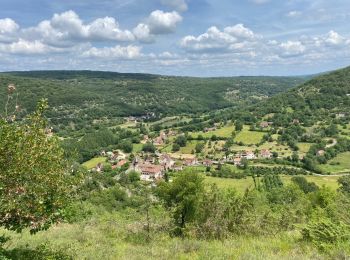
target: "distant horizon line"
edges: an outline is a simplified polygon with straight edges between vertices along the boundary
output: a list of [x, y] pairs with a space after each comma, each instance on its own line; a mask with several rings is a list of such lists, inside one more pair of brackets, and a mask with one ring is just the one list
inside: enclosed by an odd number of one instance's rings
[[272, 75], [262, 74], [248, 75], [250, 74], [244, 75], [219, 76], [199, 76], [193, 75], [161, 74], [145, 72], [124, 72], [108, 70], [101, 70], [79, 69], [55, 69], [35, 70], [18, 70], [0, 71], [0, 73], [4, 74], [5, 73], [19, 73], [42, 72], [97, 72], [110, 73], [127, 74], [150, 75], [154, 76], [175, 77], [179, 77], [202, 78], [220, 78], [243, 77], [307, 77], [320, 75], [332, 72], [338, 70], [346, 68], [347, 67], [343, 67], [338, 69], [333, 70], [329, 70], [316, 73], [308, 74], [302, 74], [280, 75]]

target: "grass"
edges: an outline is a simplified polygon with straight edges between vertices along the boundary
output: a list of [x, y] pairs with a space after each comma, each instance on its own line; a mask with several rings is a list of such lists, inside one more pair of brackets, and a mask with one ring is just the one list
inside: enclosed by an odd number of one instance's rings
[[228, 138], [232, 136], [232, 132], [234, 131], [234, 126], [232, 125], [229, 125], [222, 127], [213, 131], [206, 132], [204, 133], [203, 131], [197, 132], [190, 132], [189, 134], [196, 138], [199, 136], [197, 135], [201, 135], [206, 138], [210, 138], [211, 136], [215, 135], [219, 137]]
[[297, 144], [298, 147], [300, 152], [303, 154], [305, 154], [309, 151], [310, 147], [314, 144], [312, 143], [305, 143], [301, 142]]
[[244, 129], [237, 134], [234, 140], [237, 142], [241, 142], [248, 145], [251, 144], [258, 144], [262, 139], [265, 134], [264, 132], [250, 131], [249, 132], [249, 128], [245, 126]]
[[196, 141], [191, 141], [187, 142], [187, 143], [185, 147], [181, 147], [180, 149], [180, 153], [189, 154], [191, 154], [193, 150], [194, 151], [195, 151], [195, 147], [198, 142]]
[[320, 165], [321, 169], [326, 172], [333, 173], [331, 174], [346, 172], [350, 172], [350, 152], [344, 152], [346, 153], [337, 154], [339, 155], [328, 162], [328, 163], [324, 165]]
[[[254, 184], [253, 179], [249, 177], [245, 179], [236, 179], [222, 178], [206, 176], [206, 179], [205, 179], [208, 184], [212, 184], [215, 183], [219, 188], [226, 189], [232, 188], [236, 190], [238, 191], [236, 192], [242, 193], [248, 188], [253, 188]], [[325, 185], [335, 190], [339, 187], [337, 181], [339, 177], [334, 176], [330, 177], [326, 176], [305, 176], [306, 179], [311, 182], [314, 182], [319, 186]], [[291, 180], [292, 176], [281, 176], [283, 182], [287, 184], [291, 182]]]
[[139, 143], [141, 144], [133, 144], [133, 153], [141, 152], [142, 150], [143, 144]]
[[105, 157], [98, 157], [94, 158], [82, 164], [88, 169], [91, 169], [95, 167], [100, 163], [104, 163], [106, 160], [106, 158]]
[[35, 235], [31, 235], [27, 232], [20, 234], [9, 233], [12, 239], [9, 243], [7, 251], [16, 247], [30, 249], [46, 243], [52, 249], [58, 249], [76, 259], [155, 259], [181, 259], [185, 260], [200, 259], [269, 259], [273, 260], [282, 259], [323, 259], [314, 247], [306, 243], [300, 244], [298, 232], [285, 233], [274, 236], [255, 237], [241, 236], [226, 239], [222, 241], [186, 239], [171, 237], [164, 232], [154, 231], [149, 242], [145, 241], [145, 235], [140, 228], [144, 222], [144, 217], [139, 213], [130, 211], [121, 213], [105, 214], [86, 222], [77, 224], [60, 224], [46, 231], [42, 231]]

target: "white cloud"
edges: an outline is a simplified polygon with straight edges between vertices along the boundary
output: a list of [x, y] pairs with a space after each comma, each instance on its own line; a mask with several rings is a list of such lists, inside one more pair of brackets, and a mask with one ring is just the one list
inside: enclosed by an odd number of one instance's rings
[[164, 12], [160, 10], [156, 10], [151, 13], [144, 23], [140, 23], [133, 29], [133, 33], [136, 39], [144, 43], [150, 43], [155, 41], [155, 36], [157, 35], [173, 33], [175, 30], [177, 25], [182, 21], [182, 17], [176, 11], [170, 12]]
[[106, 40], [127, 41], [133, 41], [135, 38], [133, 34], [129, 31], [128, 30], [124, 30], [124, 31], [119, 28], [119, 24], [116, 22], [114, 18], [110, 17], [104, 17], [106, 18], [101, 18], [97, 19], [89, 25], [88, 26], [88, 32], [89, 36], [91, 39], [100, 40]]
[[301, 55], [305, 52], [306, 48], [300, 41], [288, 41], [280, 44], [279, 46], [281, 50], [281, 56], [284, 57], [296, 56]]
[[110, 17], [99, 18], [88, 24], [84, 24], [77, 14], [73, 11], [68, 11], [60, 14], [55, 14], [51, 20], [45, 20], [39, 23], [37, 26], [22, 30], [23, 36], [29, 39], [40, 39], [45, 43], [57, 47], [65, 47], [74, 45], [78, 42], [95, 41], [131, 41], [135, 40], [134, 34], [127, 30], [121, 30], [118, 23], [114, 18]]
[[44, 54], [54, 50], [51, 48], [39, 41], [35, 41], [31, 42], [21, 39], [20, 39], [16, 42], [14, 42], [10, 44], [1, 44], [0, 47], [0, 52], [15, 54], [26, 54], [24, 55], [33, 54]]
[[197, 37], [190, 35], [183, 38], [180, 43], [180, 46], [189, 51], [214, 51], [242, 50], [253, 42], [258, 38], [251, 30], [247, 28], [242, 24], [236, 24], [238, 25], [224, 28], [223, 32], [214, 26], [210, 27], [205, 33], [198, 36]]
[[340, 35], [336, 32], [332, 30], [327, 34], [325, 41], [325, 43], [329, 44], [330, 45], [340, 45], [344, 43], [345, 43], [346, 39]]
[[4, 18], [6, 19], [0, 19], [0, 34], [12, 33], [16, 32], [19, 28], [18, 24], [16, 22], [9, 18]]
[[170, 12], [164, 12], [160, 10], [156, 10], [151, 13], [147, 20], [147, 24], [149, 27], [151, 35], [152, 34], [166, 34], [174, 32], [178, 23], [182, 22], [182, 17], [176, 11]]
[[137, 39], [142, 42], [149, 43], [154, 41], [154, 35], [151, 34], [150, 29], [148, 25], [143, 23], [139, 23], [133, 30], [133, 33], [136, 38]]
[[237, 25], [229, 27], [224, 28], [224, 32], [229, 34], [235, 37], [242, 38], [250, 39], [251, 40], [255, 38], [257, 36], [251, 30], [247, 28], [242, 24], [237, 24]]
[[98, 48], [94, 47], [84, 52], [82, 56], [88, 58], [103, 58], [108, 59], [112, 58], [129, 59], [134, 59], [138, 58], [142, 56], [141, 51], [141, 47], [137, 46], [131, 45], [125, 47], [118, 45], [114, 47], [110, 47]]
[[161, 2], [162, 4], [171, 8], [173, 8], [178, 11], [182, 12], [187, 11], [188, 7], [186, 1], [184, 0], [161, 0]]
[[0, 42], [11, 42], [19, 29], [19, 25], [16, 22], [9, 18], [4, 18], [6, 19], [0, 19]]

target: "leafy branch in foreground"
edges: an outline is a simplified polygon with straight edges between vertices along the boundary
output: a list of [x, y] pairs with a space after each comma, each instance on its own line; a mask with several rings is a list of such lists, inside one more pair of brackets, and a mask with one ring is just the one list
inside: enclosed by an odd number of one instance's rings
[[74, 178], [71, 173], [68, 173], [68, 163], [64, 160], [63, 151], [58, 144], [58, 139], [52, 136], [47, 130], [47, 125], [46, 121], [43, 117], [43, 113], [48, 106], [47, 101], [43, 100], [38, 104], [37, 111], [20, 122], [0, 118], [0, 225], [7, 229], [20, 232], [25, 228], [29, 228], [32, 233], [48, 228], [52, 224], [61, 220], [64, 215], [64, 209], [72, 195], [74, 188]]

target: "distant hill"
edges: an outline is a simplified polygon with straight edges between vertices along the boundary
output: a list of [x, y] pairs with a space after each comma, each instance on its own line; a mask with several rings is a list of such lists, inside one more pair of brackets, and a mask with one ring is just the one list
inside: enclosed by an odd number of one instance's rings
[[283, 116], [279, 117], [287, 121], [293, 118], [311, 123], [333, 117], [334, 118], [338, 114], [350, 113], [350, 67], [323, 74], [312, 79], [295, 88], [291, 89], [284, 93], [279, 94], [252, 107], [251, 111], [259, 117], [270, 114], [275, 114], [275, 118], [278, 118], [278, 115], [288, 115], [288, 117]]
[[29, 111], [33, 110], [36, 103], [40, 98], [48, 98], [51, 109], [49, 115], [59, 123], [64, 123], [68, 120], [76, 121], [134, 115], [143, 115], [148, 112], [153, 112], [163, 115], [171, 115], [183, 113], [193, 113], [210, 111], [227, 107], [231, 107], [254, 103], [280, 93], [305, 82], [306, 77], [247, 77], [213, 78], [176, 77], [155, 75], [91, 71], [29, 71], [27, 72], [16, 72], [0, 73], [0, 89], [4, 89], [0, 93], [0, 107], [4, 104], [7, 84], [12, 83], [16, 84], [19, 92], [19, 98], [21, 106]]

